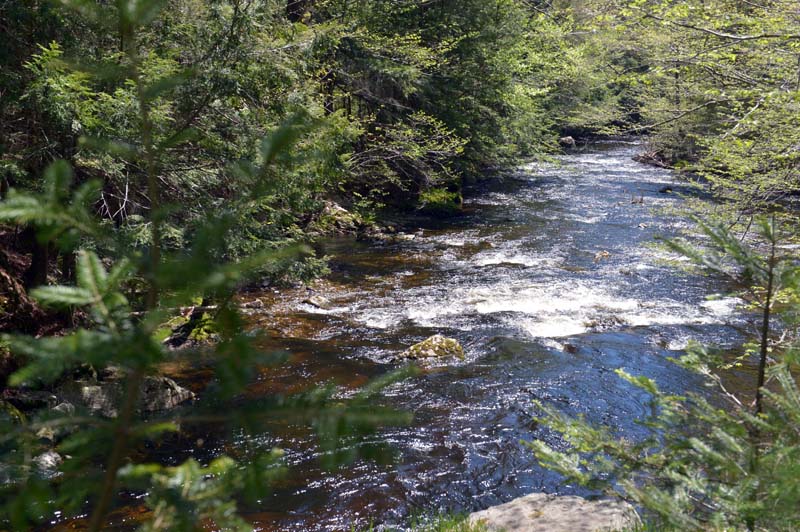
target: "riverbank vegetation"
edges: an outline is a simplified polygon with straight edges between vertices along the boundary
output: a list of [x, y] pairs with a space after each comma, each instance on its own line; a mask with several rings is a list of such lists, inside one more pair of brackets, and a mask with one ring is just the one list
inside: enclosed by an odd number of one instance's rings
[[[233, 259], [264, 246], [281, 246], [304, 239], [304, 229], [322, 212], [325, 199], [337, 201], [370, 219], [381, 206], [459, 210], [462, 182], [518, 156], [540, 153], [555, 142], [559, 87], [577, 81], [579, 65], [559, 56], [561, 44], [551, 28], [530, 21], [535, 13], [512, 2], [423, 3], [405, 2], [181, 2], [174, 3], [138, 29], [137, 43], [153, 142], [159, 148], [158, 169], [164, 203], [182, 206], [164, 214], [164, 245], [175, 250], [186, 246], [195, 226], [226, 202], [239, 196], [246, 180], [266, 134], [291, 121], [292, 150], [282, 155], [271, 175], [270, 193], [241, 213], [223, 252]], [[113, 19], [122, 8], [112, 3], [107, 12], [97, 16], [82, 3], [4, 3], [3, 107], [2, 189], [41, 191], [45, 169], [55, 159], [68, 161], [75, 175], [75, 185], [97, 182], [98, 195], [89, 199], [105, 230], [138, 246], [149, 245], [146, 228], [152, 204], [141, 181], [145, 170], [131, 159], [142, 126], [135, 85], [126, 77], [124, 41]], [[4, 241], [30, 258], [20, 281], [28, 288], [42, 284], [53, 274], [69, 280], [74, 259], [56, 251], [30, 229], [4, 233]], [[307, 259], [304, 266], [276, 267], [268, 273], [275, 278], [306, 279], [318, 270], [319, 263]], [[553, 48], [536, 51], [527, 44], [533, 38]]]
[[[692, 202], [693, 209], [703, 214], [693, 222], [702, 232], [702, 250], [677, 240], [667, 244], [709, 273], [727, 280], [732, 291], [742, 298], [756, 317], [749, 342], [739, 356], [726, 355], [714, 346], [691, 345], [677, 363], [702, 375], [714, 394], [666, 395], [649, 376], [619, 371], [621, 377], [652, 397], [650, 417], [640, 420], [651, 436], [635, 441], [618, 438], [612, 427], [598, 427], [565, 416], [544, 403], [542, 420], [568, 442], [571, 450], [563, 453], [538, 440], [529, 444], [541, 462], [576, 482], [620, 496], [638, 505], [655, 526], [671, 530], [794, 530], [800, 523], [795, 476], [799, 462], [797, 361], [798, 258], [796, 252], [796, 198], [800, 184], [798, 109], [800, 94], [800, 11], [784, 2], [643, 2], [581, 3], [593, 40], [616, 39], [618, 58], [625, 58], [627, 66], [615, 68], [615, 78], [626, 84], [625, 96], [636, 102], [637, 122], [629, 129], [648, 132], [648, 151], [641, 156], [642, 161], [686, 170], [686, 175], [713, 193], [714, 201]], [[725, 388], [724, 372], [733, 368], [748, 368], [754, 375], [749, 393], [732, 394]]]
[[[659, 515], [681, 516], [680, 526], [767, 527], [766, 513], [780, 526], [797, 523], [797, 515], [774, 511], [799, 499], [789, 482], [798, 462], [792, 325], [798, 295], [793, 257], [759, 256], [777, 245], [777, 227], [792, 211], [800, 186], [800, 15], [790, 3], [778, 1], [562, 1], [145, 0], [0, 2], [0, 222], [0, 329], [0, 370], [6, 426], [1, 442], [4, 518], [16, 529], [87, 513], [89, 529], [102, 529], [115, 502], [133, 492], [147, 492], [149, 528], [191, 530], [208, 522], [245, 530], [233, 497], [257, 498], [282, 471], [280, 451], [153, 465], [144, 451], [191, 416], [148, 417], [141, 393], [188, 339], [215, 337], [215, 400], [232, 402], [260, 368], [281, 360], [252, 349], [253, 333], [245, 331], [236, 293], [248, 285], [303, 283], [326, 272], [325, 258], [315, 253], [314, 238], [341, 229], [374, 236], [391, 210], [418, 211], [437, 217], [460, 213], [463, 185], [523, 158], [541, 156], [601, 135], [647, 135], [646, 161], [684, 170], [716, 194], [716, 203], [694, 205], [731, 227], [708, 233], [727, 255], [691, 257], [720, 272], [727, 259], [765, 317], [755, 356], [760, 360], [755, 411], [734, 396], [731, 409], [719, 413], [701, 400], [664, 397], [643, 376], [629, 378], [654, 393], [659, 414], [648, 423], [674, 439], [680, 459], [669, 461], [646, 444], [633, 450], [551, 413], [553, 427], [575, 437], [578, 451], [596, 452], [593, 472], [613, 472], [605, 454], [642, 458], [621, 473], [650, 482], [655, 467], [672, 488], [655, 492], [626, 484], [627, 494]], [[251, 406], [224, 420], [230, 430], [251, 430], [267, 416], [291, 416], [316, 429], [331, 466], [363, 456], [388, 457], [382, 445], [346, 445], [384, 423], [403, 423], [407, 414], [374, 408], [370, 401], [382, 386], [413, 371], [407, 370], [381, 379], [346, 401], [329, 388]], [[113, 416], [48, 402], [51, 392], [71, 381], [84, 382], [82, 393], [109, 393]], [[734, 243], [764, 213], [779, 221], [761, 226], [762, 243], [752, 250]], [[712, 442], [677, 437], [700, 422], [720, 427]], [[536, 448], [558, 470], [589, 482], [590, 473], [566, 466], [550, 449]], [[697, 348], [684, 360], [713, 379], [705, 351]], [[775, 311], [783, 317], [779, 329], [768, 318]], [[700, 502], [716, 509], [698, 517]]]

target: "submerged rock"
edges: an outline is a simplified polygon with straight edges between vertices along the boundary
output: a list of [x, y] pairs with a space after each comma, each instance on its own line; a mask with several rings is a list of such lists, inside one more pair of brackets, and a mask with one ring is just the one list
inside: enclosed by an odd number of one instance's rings
[[589, 320], [583, 323], [584, 326], [597, 332], [603, 331], [616, 328], [627, 325], [627, 322], [621, 317], [613, 315], [609, 315]]
[[607, 259], [611, 257], [611, 253], [605, 250], [603, 250], [596, 253], [593, 260], [594, 263], [598, 263], [604, 259]]
[[570, 354], [577, 354], [579, 350], [577, 346], [573, 344], [568, 343], [564, 343], [566, 344], [563, 344], [563, 351]]
[[418, 359], [433, 358], [456, 357], [460, 359], [464, 359], [464, 352], [463, 348], [457, 340], [437, 334], [428, 338], [421, 342], [414, 345], [402, 353], [399, 357], [401, 359]]
[[504, 504], [471, 514], [469, 518], [470, 523], [481, 524], [491, 532], [587, 532], [612, 531], [628, 529], [638, 525], [640, 521], [634, 509], [627, 503], [611, 500], [590, 501], [577, 496], [560, 496], [538, 493], [515, 499]]

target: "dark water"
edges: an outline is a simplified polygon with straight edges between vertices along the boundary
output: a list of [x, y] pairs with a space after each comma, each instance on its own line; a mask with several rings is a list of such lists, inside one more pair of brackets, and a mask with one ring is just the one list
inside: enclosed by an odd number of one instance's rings
[[390, 466], [363, 461], [334, 474], [320, 468], [313, 438], [289, 428], [248, 441], [249, 445], [286, 448], [291, 466], [290, 478], [263, 504], [264, 512], [247, 515], [262, 530], [346, 530], [372, 524], [403, 525], [413, 513], [437, 511], [474, 511], [532, 492], [583, 493], [537, 465], [520, 441], [542, 438], [557, 446], [557, 438], [537, 425], [532, 400], [540, 400], [635, 436], [639, 429], [633, 419], [647, 413], [647, 398], [613, 373], [618, 368], [653, 377], [666, 390], [700, 389], [700, 381], [666, 360], [679, 355], [689, 338], [725, 345], [739, 341], [735, 299], [706, 300], [706, 295], [722, 288], [707, 278], [683, 273], [666, 262], [678, 258], [653, 247], [654, 237], [675, 235], [687, 222], [662, 210], [681, 202], [677, 195], [658, 192], [664, 185], [674, 185], [674, 174], [634, 162], [635, 144], [596, 145], [590, 152], [564, 157], [559, 163], [524, 166], [516, 175], [484, 186], [467, 203], [467, 215], [440, 227], [426, 227], [412, 239], [386, 246], [345, 240], [328, 244], [334, 267], [330, 297], [336, 307], [326, 312], [300, 303], [289, 312], [304, 323], [302, 337], [278, 342], [294, 355], [287, 369], [265, 375], [262, 389], [250, 390], [255, 394], [285, 390], [311, 383], [333, 382], [349, 389], [396, 367], [391, 358], [407, 346], [438, 332], [459, 339], [467, 350], [466, 361], [449, 363], [386, 390], [385, 403], [415, 414], [411, 426], [383, 430], [377, 437], [394, 445], [400, 458]]

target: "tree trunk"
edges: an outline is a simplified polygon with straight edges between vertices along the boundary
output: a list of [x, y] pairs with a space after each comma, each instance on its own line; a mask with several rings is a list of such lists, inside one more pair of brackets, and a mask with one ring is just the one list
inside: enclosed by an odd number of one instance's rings
[[67, 284], [75, 284], [76, 280], [76, 261], [77, 259], [75, 251], [69, 251], [61, 254], [61, 267], [62, 279]]
[[30, 227], [25, 229], [22, 235], [23, 240], [26, 245], [30, 246], [32, 256], [30, 265], [23, 275], [23, 283], [26, 289], [29, 289], [46, 284], [49, 270], [49, 264], [50, 248], [49, 243], [41, 243], [36, 237], [35, 229]]

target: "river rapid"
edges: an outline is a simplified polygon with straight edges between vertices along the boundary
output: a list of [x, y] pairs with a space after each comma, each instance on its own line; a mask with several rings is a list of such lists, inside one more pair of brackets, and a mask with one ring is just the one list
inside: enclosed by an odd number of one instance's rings
[[457, 338], [465, 347], [465, 361], [450, 360], [383, 391], [383, 404], [414, 414], [410, 426], [384, 428], [373, 438], [392, 445], [397, 459], [386, 465], [363, 459], [333, 473], [320, 467], [318, 443], [306, 428], [288, 426], [227, 442], [224, 447], [284, 448], [290, 465], [288, 477], [257, 507], [245, 510], [258, 531], [331, 531], [359, 529], [382, 524], [404, 527], [415, 514], [441, 511], [464, 512], [479, 510], [533, 492], [587, 495], [539, 466], [520, 441], [541, 438], [557, 446], [560, 440], [537, 423], [533, 400], [539, 400], [635, 437], [640, 429], [634, 420], [648, 413], [648, 398], [613, 373], [618, 368], [652, 377], [667, 391], [700, 390], [702, 382], [667, 359], [678, 356], [690, 338], [727, 347], [740, 343], [743, 321], [734, 298], [706, 299], [709, 294], [725, 289], [712, 279], [674, 268], [677, 257], [654, 246], [656, 236], [673, 236], [690, 225], [668, 209], [681, 204], [680, 194], [662, 192], [663, 187], [681, 188], [674, 173], [632, 161], [639, 147], [630, 142], [599, 143], [550, 163], [527, 164], [510, 175], [474, 186], [465, 202], [465, 214], [450, 221], [406, 220], [408, 236], [395, 243], [364, 243], [346, 237], [324, 243], [334, 274], [316, 289], [333, 303], [327, 311], [302, 303], [302, 295], [255, 294], [271, 301], [266, 311], [252, 315], [253, 325], [269, 330], [273, 337], [261, 347], [290, 353], [287, 365], [264, 372], [247, 394], [251, 397], [302, 389], [315, 384], [334, 383], [345, 393], [399, 366], [393, 359], [405, 348], [435, 333]]

